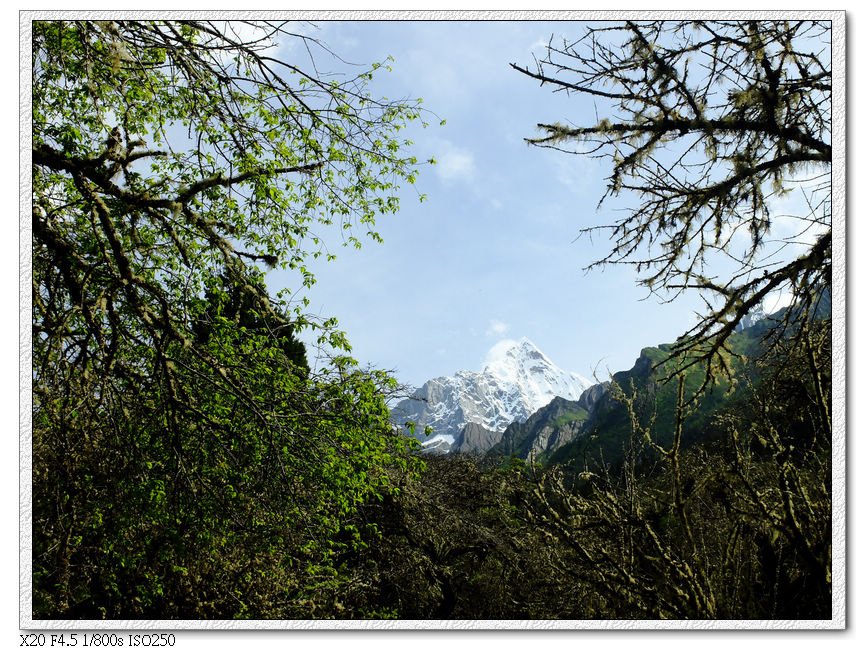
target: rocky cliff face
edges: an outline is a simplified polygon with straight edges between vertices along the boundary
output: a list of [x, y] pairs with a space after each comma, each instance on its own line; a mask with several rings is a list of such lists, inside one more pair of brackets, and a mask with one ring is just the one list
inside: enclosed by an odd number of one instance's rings
[[[450, 377], [440, 377], [427, 382], [408, 399], [401, 402], [392, 409], [392, 419], [399, 427], [410, 421], [415, 424], [415, 435], [427, 449], [442, 452], [454, 447], [469, 451], [479, 451], [489, 444], [495, 433], [495, 443], [499, 440], [503, 431], [513, 422], [525, 422], [532, 414], [558, 396], [570, 400], [577, 400], [591, 384], [589, 380], [558, 367], [527, 338], [516, 341], [503, 341], [492, 348], [482, 372], [460, 371]], [[464, 431], [469, 423], [480, 427]]]
[[578, 405], [590, 413], [598, 402], [605, 394], [609, 388], [611, 382], [602, 382], [589, 387], [581, 395], [578, 401]]
[[485, 454], [498, 442], [501, 436], [499, 432], [490, 431], [481, 425], [474, 422], [469, 422], [465, 426], [455, 442], [451, 450], [462, 453], [479, 454]]
[[510, 425], [503, 433], [500, 441], [491, 449], [490, 454], [509, 456], [514, 455], [521, 458], [538, 457], [551, 453], [575, 439], [579, 434], [583, 423], [589, 415], [588, 411], [578, 402], [557, 397], [522, 423], [516, 422]]

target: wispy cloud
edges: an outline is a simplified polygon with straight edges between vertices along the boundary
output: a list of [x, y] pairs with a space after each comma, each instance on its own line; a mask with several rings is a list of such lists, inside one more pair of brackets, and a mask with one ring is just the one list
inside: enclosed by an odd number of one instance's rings
[[779, 290], [769, 294], [763, 301], [763, 308], [767, 314], [771, 314], [777, 311], [793, 304], [794, 298], [792, 292], [785, 290]]
[[[271, 30], [266, 26], [247, 21], [228, 20], [230, 21], [214, 21], [213, 25], [216, 30], [223, 34], [231, 41], [252, 45], [263, 56], [274, 56], [281, 46], [280, 42], [272, 37]], [[234, 54], [231, 50], [226, 49], [219, 55], [227, 64], [232, 58]]]
[[[785, 181], [793, 191], [783, 195], [769, 195], [765, 202], [770, 216], [770, 230], [763, 236], [758, 257], [760, 263], [785, 264], [795, 257], [806, 253], [829, 228], [829, 216], [823, 213], [824, 200], [828, 200], [828, 185], [819, 177], [815, 179], [795, 178]], [[723, 224], [720, 241], [729, 241], [731, 249], [737, 252], [751, 250], [753, 236], [749, 228], [750, 215], [746, 214], [738, 218], [730, 218]]]
[[474, 156], [470, 151], [459, 147], [448, 141], [444, 140], [442, 144], [441, 151], [437, 158], [436, 173], [443, 182], [448, 183], [459, 181], [472, 181], [476, 170]]
[[[587, 195], [601, 185], [598, 161], [586, 156], [560, 154], [549, 158], [553, 167], [554, 178], [560, 183], [576, 194]], [[572, 150], [587, 154], [590, 146], [583, 143], [575, 143]]]
[[510, 327], [507, 323], [495, 319], [491, 319], [487, 329], [484, 334], [489, 337], [500, 337], [505, 335], [509, 331]]
[[551, 35], [546, 36], [540, 37], [533, 42], [528, 48], [528, 51], [540, 57], [546, 54], [547, 47], [551, 44]]

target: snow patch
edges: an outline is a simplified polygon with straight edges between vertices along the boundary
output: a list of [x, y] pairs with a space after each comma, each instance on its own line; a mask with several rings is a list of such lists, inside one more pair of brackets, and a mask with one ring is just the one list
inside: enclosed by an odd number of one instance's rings
[[423, 447], [438, 446], [445, 444], [452, 446], [456, 438], [452, 435], [446, 434], [439, 434], [421, 443]]
[[498, 342], [487, 353], [482, 372], [461, 370], [453, 376], [432, 379], [414, 393], [413, 397], [397, 404], [393, 410], [394, 421], [410, 420], [416, 423], [418, 432], [430, 427], [434, 432], [429, 439], [417, 434], [426, 450], [446, 451], [453, 444], [467, 423], [476, 423], [490, 431], [500, 433], [514, 422], [523, 422], [531, 415], [558, 396], [575, 402], [593, 382], [577, 374], [561, 370], [526, 337], [518, 340], [506, 339]]

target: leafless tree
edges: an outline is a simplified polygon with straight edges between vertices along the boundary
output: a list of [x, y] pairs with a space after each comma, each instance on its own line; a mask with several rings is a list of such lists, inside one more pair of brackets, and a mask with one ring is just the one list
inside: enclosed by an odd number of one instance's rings
[[[776, 329], [800, 328], [827, 296], [831, 283], [831, 105], [832, 99], [831, 22], [795, 21], [656, 21], [590, 25], [578, 40], [550, 41], [545, 56], [530, 67], [512, 64], [513, 68], [555, 91], [591, 98], [600, 117], [594, 125], [538, 124], [544, 135], [527, 140], [533, 145], [606, 159], [612, 165], [602, 202], [621, 193], [635, 196], [637, 204], [615, 223], [585, 229], [589, 233], [608, 233], [613, 248], [589, 268], [625, 263], [636, 267], [640, 283], [663, 300], [671, 300], [690, 288], [699, 290], [707, 306], [706, 316], [678, 341], [673, 354], [688, 356], [692, 365], [709, 361], [709, 376], [719, 367], [727, 369], [725, 352], [729, 338], [746, 315], [774, 293], [788, 292], [796, 305]], [[794, 191], [801, 196], [802, 212], [794, 215], [778, 215], [775, 201]], [[797, 227], [792, 235], [777, 232], [782, 217]]]

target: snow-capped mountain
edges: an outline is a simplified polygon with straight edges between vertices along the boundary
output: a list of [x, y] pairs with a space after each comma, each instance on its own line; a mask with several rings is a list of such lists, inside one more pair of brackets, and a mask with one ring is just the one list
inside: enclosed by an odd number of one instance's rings
[[[467, 424], [473, 423], [499, 435], [513, 422], [522, 422], [557, 396], [576, 401], [593, 382], [575, 373], [565, 371], [558, 367], [529, 340], [525, 338], [518, 341], [506, 340], [495, 345], [488, 354], [482, 371], [458, 371], [455, 375], [429, 380], [408, 399], [402, 401], [392, 409], [392, 418], [396, 424], [401, 425], [408, 421], [415, 422], [415, 433], [427, 450], [442, 453], [460, 445], [462, 432]], [[429, 436], [423, 433], [428, 427], [432, 430]]]

